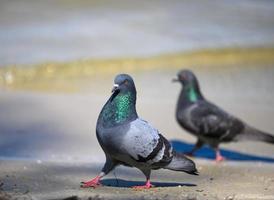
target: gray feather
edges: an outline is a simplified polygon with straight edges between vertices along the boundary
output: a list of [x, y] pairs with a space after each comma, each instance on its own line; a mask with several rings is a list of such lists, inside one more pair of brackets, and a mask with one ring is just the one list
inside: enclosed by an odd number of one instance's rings
[[175, 152], [173, 153], [173, 157], [172, 161], [164, 168], [176, 171], [183, 171], [190, 174], [197, 175], [198, 175], [198, 171], [197, 170], [194, 162], [183, 155], [183, 154]]
[[137, 119], [131, 122], [130, 123], [130, 127], [125, 134], [123, 138], [121, 149], [123, 150], [123, 152], [128, 154], [135, 159], [138, 160], [138, 156], [141, 156], [145, 158], [149, 156], [149, 155], [157, 145], [157, 144], [159, 137], [158, 131], [151, 126], [146, 122], [145, 121], [138, 118]]
[[274, 144], [274, 136], [268, 133], [266, 133], [262, 131], [256, 129], [247, 125], [245, 125], [245, 129], [244, 129], [243, 133], [239, 134], [236, 139], [240, 141], [241, 140], [257, 141], [261, 141], [269, 143]]

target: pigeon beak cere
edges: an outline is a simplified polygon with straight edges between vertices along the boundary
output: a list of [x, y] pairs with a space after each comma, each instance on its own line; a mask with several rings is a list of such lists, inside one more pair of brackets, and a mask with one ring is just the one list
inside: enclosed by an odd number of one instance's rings
[[118, 84], [114, 84], [111, 92], [114, 93], [119, 87], [119, 85]]

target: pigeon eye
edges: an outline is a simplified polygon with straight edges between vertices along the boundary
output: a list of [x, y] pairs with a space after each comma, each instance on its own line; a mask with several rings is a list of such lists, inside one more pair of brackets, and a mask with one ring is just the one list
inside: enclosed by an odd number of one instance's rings
[[127, 85], [128, 84], [128, 80], [125, 80], [124, 83], [125, 84]]

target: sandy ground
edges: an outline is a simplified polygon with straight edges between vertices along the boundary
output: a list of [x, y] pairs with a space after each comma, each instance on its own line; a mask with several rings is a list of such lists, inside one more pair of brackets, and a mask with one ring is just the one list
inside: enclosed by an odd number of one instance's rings
[[73, 199], [183, 199], [231, 199], [274, 199], [274, 173], [273, 164], [271, 165], [256, 163], [249, 163], [241, 164], [233, 162], [218, 164], [196, 160], [200, 172], [200, 176], [195, 176], [187, 175], [183, 173], [173, 172], [165, 170], [153, 171], [152, 176], [152, 180], [155, 187], [149, 190], [135, 190], [130, 186], [143, 184], [144, 178], [142, 174], [137, 170], [123, 167], [119, 167], [102, 181], [103, 185], [95, 189], [91, 188], [80, 188], [80, 182], [96, 175], [101, 166], [90, 163], [40, 163], [29, 161], [1, 161], [0, 166], [0, 200], [4, 195], [9, 199], [10, 194], [13, 198], [26, 199], [64, 199], [70, 197]]
[[[219, 166], [212, 160], [214, 152], [205, 148], [198, 152], [196, 161], [201, 176], [195, 176], [163, 170], [153, 172], [152, 179], [156, 187], [148, 191], [135, 191], [127, 187], [143, 183], [144, 177], [138, 170], [120, 167], [108, 176], [104, 182], [106, 186], [95, 189], [83, 189], [79, 187], [81, 181], [89, 179], [98, 173], [104, 161], [104, 156], [95, 136], [95, 126], [98, 114], [101, 108], [110, 94], [113, 82], [113, 76], [103, 76], [87, 82], [80, 93], [44, 93], [24, 91], [16, 91], [0, 90], [0, 97], [0, 194], [8, 198], [31, 199], [61, 199], [66, 197], [75, 196], [85, 199], [227, 199], [274, 199], [274, 146], [269, 144], [249, 142], [235, 143], [220, 145], [228, 160]], [[247, 67], [229, 67], [220, 69], [200, 68], [194, 68], [200, 80], [203, 93], [209, 99], [255, 127], [273, 134], [274, 102], [273, 93], [274, 77], [274, 68], [271, 66]], [[133, 73], [138, 92], [137, 107], [139, 115], [156, 127], [175, 145], [177, 150], [183, 151], [190, 147], [195, 140], [191, 135], [180, 129], [174, 118], [175, 107], [180, 86], [170, 82], [178, 70], [160, 69], [151, 71]]]

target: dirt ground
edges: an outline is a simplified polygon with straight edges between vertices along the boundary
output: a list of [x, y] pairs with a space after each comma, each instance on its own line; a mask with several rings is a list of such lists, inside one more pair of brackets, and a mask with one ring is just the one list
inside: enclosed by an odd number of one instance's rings
[[253, 162], [242, 163], [228, 162], [220, 164], [206, 161], [196, 160], [200, 174], [199, 176], [193, 176], [182, 173], [165, 170], [153, 171], [152, 176], [152, 180], [155, 187], [148, 190], [140, 190], [132, 189], [130, 186], [144, 184], [144, 176], [137, 170], [124, 167], [119, 167], [102, 181], [103, 185], [95, 189], [91, 188], [80, 188], [80, 182], [96, 176], [101, 166], [100, 164], [86, 163], [79, 163], [75, 164], [69, 163], [60, 163], [32, 161], [1, 161], [0, 167], [0, 190], [0, 198], [4, 199], [5, 195], [7, 199], [108, 199], [205, 199], [274, 199], [274, 171], [273, 164], [251, 163]]

